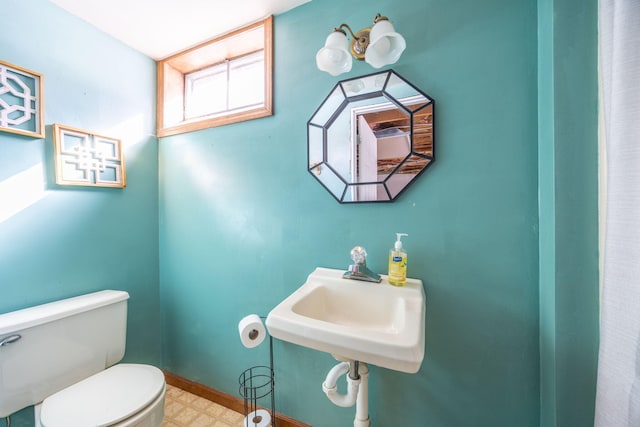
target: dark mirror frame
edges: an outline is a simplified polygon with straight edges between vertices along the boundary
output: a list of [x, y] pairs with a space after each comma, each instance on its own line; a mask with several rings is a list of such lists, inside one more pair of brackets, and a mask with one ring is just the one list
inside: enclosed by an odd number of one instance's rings
[[308, 171], [340, 203], [392, 202], [435, 161], [435, 100], [391, 69], [338, 82], [311, 117], [307, 124]]

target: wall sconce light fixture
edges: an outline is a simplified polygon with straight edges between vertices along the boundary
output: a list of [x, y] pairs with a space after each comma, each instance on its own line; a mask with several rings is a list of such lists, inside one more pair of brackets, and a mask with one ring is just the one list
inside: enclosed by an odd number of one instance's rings
[[[371, 28], [367, 27], [354, 34], [350, 27], [344, 23], [334, 30], [327, 38], [324, 47], [319, 50], [316, 56], [317, 68], [334, 76], [350, 71], [352, 66], [352, 56], [358, 60], [364, 60], [373, 67], [377, 68], [397, 62], [406, 46], [404, 38], [394, 30], [393, 26], [386, 16], [382, 16], [378, 13], [375, 17]], [[345, 28], [349, 31], [352, 39], [349, 49], [347, 35]]]

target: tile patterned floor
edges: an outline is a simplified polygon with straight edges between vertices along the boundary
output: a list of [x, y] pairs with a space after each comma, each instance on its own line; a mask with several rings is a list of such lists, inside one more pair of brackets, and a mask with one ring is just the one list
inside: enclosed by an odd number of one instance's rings
[[198, 396], [194, 395], [174, 386], [168, 385], [165, 400], [165, 416], [162, 427], [241, 427], [243, 424], [243, 415], [220, 405]]

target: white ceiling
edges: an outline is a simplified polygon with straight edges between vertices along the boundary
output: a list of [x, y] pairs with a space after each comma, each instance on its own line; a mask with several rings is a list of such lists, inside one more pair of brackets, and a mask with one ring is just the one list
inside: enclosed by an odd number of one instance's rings
[[49, 0], [53, 3], [82, 19], [133, 48], [154, 59], [162, 59], [173, 54], [268, 16], [279, 14], [312, 0]]

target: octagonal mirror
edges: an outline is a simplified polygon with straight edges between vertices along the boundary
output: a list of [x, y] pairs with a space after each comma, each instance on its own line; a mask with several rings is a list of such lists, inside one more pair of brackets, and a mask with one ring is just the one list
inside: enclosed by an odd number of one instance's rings
[[435, 103], [433, 99], [392, 70], [389, 70], [338, 82], [308, 122], [308, 170], [340, 203], [387, 202], [395, 200], [435, 159], [433, 122]]

